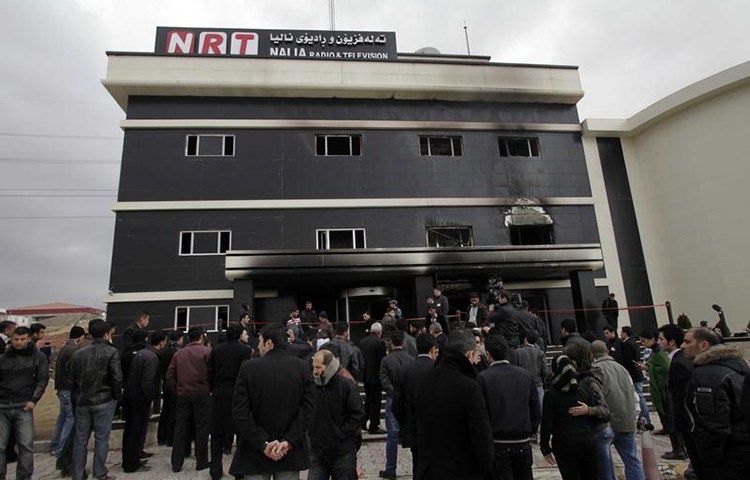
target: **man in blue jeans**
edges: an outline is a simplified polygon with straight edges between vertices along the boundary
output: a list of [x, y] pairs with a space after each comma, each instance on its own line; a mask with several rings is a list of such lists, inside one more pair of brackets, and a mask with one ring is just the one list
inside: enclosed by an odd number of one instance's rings
[[71, 328], [69, 335], [69, 339], [66, 343], [60, 350], [57, 355], [55, 370], [55, 385], [60, 405], [60, 410], [57, 419], [54, 431], [50, 444], [50, 451], [57, 457], [71, 432], [73, 424], [73, 412], [71, 398], [71, 391], [72, 387], [68, 381], [67, 373], [72, 355], [77, 348], [78, 342], [83, 336], [86, 331], [81, 327], [77, 325]]
[[111, 335], [108, 324], [102, 318], [89, 321], [89, 332], [92, 342], [74, 353], [68, 373], [72, 388], [72, 399], [74, 407], [75, 425], [73, 448], [72, 480], [80, 480], [84, 478], [89, 437], [93, 431], [95, 439], [93, 474], [97, 480], [113, 480], [106, 467], [106, 461], [109, 449], [109, 439], [114, 411], [117, 401], [121, 398], [123, 381], [118, 350], [110, 343]]
[[9, 346], [4, 355], [0, 356], [0, 478], [5, 479], [7, 466], [6, 450], [11, 433], [14, 433], [18, 450], [17, 480], [31, 480], [34, 468], [34, 441], [33, 410], [45, 391], [48, 381], [48, 364], [46, 356], [40, 352], [30, 340], [30, 330], [25, 327], [18, 327], [12, 335]]
[[[608, 346], [603, 342], [598, 340], [592, 343], [591, 350], [595, 360], [593, 365], [603, 371], [603, 392], [610, 411], [610, 426], [607, 432], [597, 436], [597, 442], [606, 444], [605, 450], [609, 451], [609, 445], [613, 443], [624, 464], [626, 480], [645, 480], [644, 472], [638, 456], [636, 441], [636, 404], [631, 377], [625, 368], [608, 355]], [[603, 480], [617, 480], [611, 460], [611, 454], [599, 458], [600, 462], [598, 479]]]
[[405, 370], [405, 366], [413, 362], [414, 358], [404, 351], [403, 347], [404, 337], [404, 331], [398, 330], [390, 333], [391, 352], [381, 361], [380, 372], [380, 378], [383, 389], [386, 393], [385, 414], [385, 421], [387, 434], [386, 439], [386, 458], [385, 469], [379, 472], [380, 477], [392, 480], [396, 478], [396, 469], [400, 426], [393, 413], [393, 403], [394, 387]]

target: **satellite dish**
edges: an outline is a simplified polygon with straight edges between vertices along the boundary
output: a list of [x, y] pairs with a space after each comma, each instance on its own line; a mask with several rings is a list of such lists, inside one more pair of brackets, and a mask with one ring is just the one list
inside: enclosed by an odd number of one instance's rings
[[440, 55], [441, 53], [437, 48], [431, 47], [425, 47], [418, 49], [415, 53], [415, 54], [430, 55]]

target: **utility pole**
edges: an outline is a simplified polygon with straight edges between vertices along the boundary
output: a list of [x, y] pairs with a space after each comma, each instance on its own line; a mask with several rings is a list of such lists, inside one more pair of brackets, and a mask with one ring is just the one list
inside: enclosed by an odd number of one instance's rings
[[335, 29], [335, 0], [329, 0], [329, 29], [332, 31], [336, 30]]
[[[464, 27], [465, 37], [466, 43], [467, 53], [470, 57], [471, 54], [469, 42], [468, 32], [468, 28], [465, 21], [464, 22]], [[332, 1], [334, 0], [330, 0]]]

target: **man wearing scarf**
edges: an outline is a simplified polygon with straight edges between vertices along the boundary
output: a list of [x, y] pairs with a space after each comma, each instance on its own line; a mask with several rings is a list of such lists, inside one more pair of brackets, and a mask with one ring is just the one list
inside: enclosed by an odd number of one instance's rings
[[355, 383], [340, 374], [340, 361], [328, 350], [321, 350], [312, 357], [313, 372], [316, 388], [316, 410], [308, 433], [311, 441], [309, 479], [344, 478], [357, 478], [355, 445], [357, 436], [365, 417], [363, 405]]

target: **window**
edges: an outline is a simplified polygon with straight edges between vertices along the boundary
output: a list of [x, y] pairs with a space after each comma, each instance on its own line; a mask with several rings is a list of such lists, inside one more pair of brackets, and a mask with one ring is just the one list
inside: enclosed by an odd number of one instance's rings
[[317, 230], [317, 250], [338, 249], [359, 249], [366, 248], [365, 235], [365, 229], [327, 229], [323, 230]]
[[516, 137], [512, 137], [508, 138], [498, 138], [500, 157], [532, 157], [537, 158], [540, 156], [538, 139], [533, 137], [526, 138]]
[[553, 225], [529, 225], [525, 226], [510, 226], [511, 242], [512, 245], [543, 245], [554, 244], [553, 229]]
[[186, 144], [186, 156], [234, 156], [234, 141], [235, 139], [233, 135], [187, 135]]
[[425, 156], [462, 156], [462, 145], [460, 136], [419, 136], [420, 148], [420, 155]]
[[184, 231], [180, 233], [180, 240], [179, 251], [181, 256], [196, 255], [214, 255], [223, 254], [231, 248], [231, 231]]
[[316, 155], [321, 156], [357, 156], [361, 155], [361, 135], [316, 135]]
[[457, 226], [455, 227], [427, 227], [427, 245], [430, 247], [458, 247], [473, 246], [473, 238], [472, 227], [468, 226]]
[[185, 331], [192, 327], [202, 327], [207, 331], [214, 331], [223, 330], [227, 328], [229, 324], [229, 305], [219, 305], [217, 306], [190, 306], [176, 307], [174, 329]]

